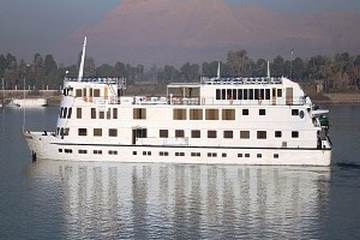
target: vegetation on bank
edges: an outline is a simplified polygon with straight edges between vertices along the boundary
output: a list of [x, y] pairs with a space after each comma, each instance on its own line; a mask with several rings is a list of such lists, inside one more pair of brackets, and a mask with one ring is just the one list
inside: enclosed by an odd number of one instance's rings
[[[333, 56], [315, 56], [304, 59], [297, 57], [293, 60], [285, 59], [280, 55], [271, 60], [271, 68], [272, 76], [286, 76], [319, 93], [340, 92], [356, 92], [360, 90], [360, 55], [352, 56], [347, 52], [337, 54]], [[152, 85], [163, 86], [170, 82], [191, 82], [198, 81], [200, 75], [211, 76], [215, 76], [217, 71], [217, 61], [205, 62], [201, 64], [186, 63], [179, 67], [171, 65], [165, 65], [160, 67], [154, 66], [147, 68], [140, 64], [134, 65], [118, 62], [113, 65], [107, 64], [96, 66], [95, 61], [92, 57], [88, 57], [85, 66], [85, 76], [112, 76], [125, 77], [129, 86], [143, 85], [147, 84]], [[6, 89], [22, 88], [23, 78], [27, 78], [27, 85], [39, 89], [43, 89], [48, 86], [51, 89], [57, 89], [61, 86], [66, 70], [70, 76], [76, 76], [78, 71], [78, 65], [65, 66], [57, 63], [53, 56], [49, 54], [43, 57], [39, 53], [35, 54], [32, 62], [28, 64], [22, 59], [19, 60], [9, 52], [8, 54], [0, 54], [0, 78], [4, 79]], [[266, 60], [261, 58], [257, 59], [251, 59], [245, 50], [228, 52], [226, 60], [222, 63], [222, 76], [231, 76], [235, 75], [256, 77], [257, 76], [266, 76]]]

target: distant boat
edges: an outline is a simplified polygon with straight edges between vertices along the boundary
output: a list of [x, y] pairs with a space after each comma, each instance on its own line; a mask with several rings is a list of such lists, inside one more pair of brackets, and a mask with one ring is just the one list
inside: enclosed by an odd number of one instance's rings
[[8, 105], [6, 106], [10, 107], [15, 108], [21, 107], [28, 108], [37, 108], [46, 107], [48, 104], [47, 99], [43, 98], [26, 98], [24, 99], [12, 99]]

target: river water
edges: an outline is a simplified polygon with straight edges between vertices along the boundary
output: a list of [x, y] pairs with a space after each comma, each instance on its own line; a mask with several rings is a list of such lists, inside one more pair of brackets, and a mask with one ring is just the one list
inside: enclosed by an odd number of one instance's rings
[[[330, 167], [275, 167], [223, 166], [159, 164], [85, 163], [46, 161], [31, 162], [28, 149], [21, 135], [23, 120], [23, 112], [14, 110], [0, 110], [0, 239], [179, 239], [360, 239], [360, 106], [345, 106], [330, 106], [331, 134], [334, 145], [334, 165]], [[57, 108], [48, 108], [41, 111], [26, 111], [26, 127], [36, 130], [51, 129], [55, 126]]]

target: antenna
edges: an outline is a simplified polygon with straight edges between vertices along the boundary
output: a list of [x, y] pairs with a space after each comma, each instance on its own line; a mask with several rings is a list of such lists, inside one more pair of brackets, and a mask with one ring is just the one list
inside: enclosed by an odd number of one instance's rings
[[270, 78], [271, 77], [270, 66], [270, 62], [268, 59], [267, 64], [267, 78]]
[[87, 38], [85, 35], [84, 40], [82, 51], [81, 60], [79, 69], [78, 82], [81, 82], [83, 77], [85, 61], [86, 53]]
[[221, 63], [219, 60], [218, 64], [217, 73], [217, 78], [220, 79], [221, 77]]

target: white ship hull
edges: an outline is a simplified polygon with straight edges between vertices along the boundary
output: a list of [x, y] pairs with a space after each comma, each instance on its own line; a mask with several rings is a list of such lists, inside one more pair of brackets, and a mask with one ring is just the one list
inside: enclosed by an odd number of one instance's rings
[[[95, 161], [112, 162], [155, 163], [153, 162], [170, 163], [197, 164], [228, 164], [251, 165], [267, 165], [328, 166], [331, 164], [331, 149], [272, 148], [261, 148], [261, 146], [252, 148], [232, 147], [211, 147], [171, 146], [148, 146], [93, 144], [74, 144], [61, 141], [57, 138], [50, 135], [43, 136], [43, 133], [25, 133], [25, 137], [27, 141], [34, 158], [69, 161], [91, 162]], [[80, 151], [86, 151], [86, 155], [78, 153]], [[101, 151], [101, 154], [94, 154], [94, 151]], [[66, 153], [66, 150], [71, 150], [71, 153]], [[198, 156], [192, 156], [195, 152]]]
[[28, 98], [30, 99], [13, 99], [8, 105], [8, 107], [19, 108], [17, 107], [32, 108], [40, 108], [44, 107], [48, 105], [47, 100], [48, 99], [42, 98], [38, 98], [34, 99]]

